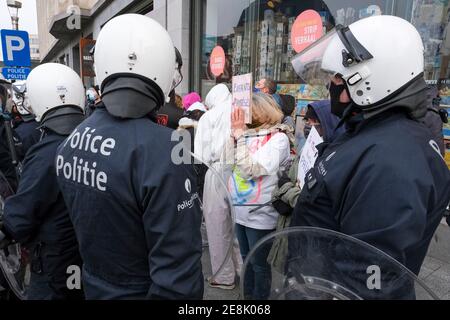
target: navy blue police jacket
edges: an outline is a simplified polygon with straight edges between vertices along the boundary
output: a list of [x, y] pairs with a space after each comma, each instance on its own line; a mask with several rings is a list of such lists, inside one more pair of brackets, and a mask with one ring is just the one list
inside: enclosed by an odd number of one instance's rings
[[58, 145], [67, 137], [48, 131], [41, 141], [31, 147], [24, 161], [23, 171], [16, 194], [7, 199], [4, 210], [4, 229], [8, 235], [30, 249], [32, 272], [49, 276], [52, 281], [61, 283], [65, 286], [67, 278], [67, 268], [72, 265], [81, 266], [81, 260], [78, 249], [78, 245], [73, 227], [63, 197], [56, 181], [55, 166], [54, 161]]
[[80, 246], [80, 252], [83, 259], [83, 282], [86, 299], [201, 299], [203, 295], [203, 279], [201, 263], [202, 250], [200, 228], [202, 215], [198, 200], [196, 177], [192, 165], [176, 165], [172, 160], [172, 151], [175, 145], [171, 140], [172, 130], [159, 126], [149, 118], [133, 119], [120, 119], [109, 114], [103, 105], [99, 105], [95, 113], [80, 125], [59, 148], [56, 163], [58, 181], [69, 209]]
[[21, 146], [19, 153], [19, 157], [24, 158], [30, 148], [34, 145], [40, 141], [41, 132], [38, 128], [40, 124], [34, 120], [30, 121], [23, 121], [17, 125], [14, 129], [20, 140]]
[[398, 111], [390, 111], [369, 120], [354, 121], [349, 130], [331, 144], [320, 146], [319, 155], [314, 168], [308, 172], [303, 190], [300, 195], [294, 212], [292, 226], [317, 227], [337, 231], [356, 238], [370, 244], [388, 254], [416, 274], [419, 273], [432, 238], [442, 218], [450, 199], [450, 173], [436, 143], [425, 126], [408, 118], [406, 114]]

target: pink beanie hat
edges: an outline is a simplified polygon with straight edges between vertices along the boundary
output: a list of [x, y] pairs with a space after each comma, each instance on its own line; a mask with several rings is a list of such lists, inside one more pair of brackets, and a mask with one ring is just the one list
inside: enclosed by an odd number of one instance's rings
[[185, 110], [188, 110], [190, 106], [197, 102], [201, 102], [202, 101], [201, 98], [198, 93], [194, 92], [192, 92], [184, 97], [183, 100], [183, 106]]

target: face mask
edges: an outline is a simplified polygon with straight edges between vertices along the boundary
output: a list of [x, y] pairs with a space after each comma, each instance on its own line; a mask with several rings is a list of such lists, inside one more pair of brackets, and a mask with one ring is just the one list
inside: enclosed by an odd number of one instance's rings
[[309, 139], [308, 138], [311, 132], [312, 128], [312, 126], [310, 125], [305, 124], [304, 130], [303, 131], [305, 139]]
[[342, 118], [344, 114], [344, 112], [351, 103], [352, 102], [344, 103], [340, 102], [340, 99], [341, 95], [347, 88], [345, 84], [339, 85], [337, 85], [332, 82], [331, 81], [330, 89], [331, 111], [334, 114], [340, 118]]
[[261, 89], [257, 88], [253, 88], [253, 93], [261, 93]]
[[96, 99], [95, 98], [94, 94], [90, 92], [90, 93], [87, 94], [87, 98], [88, 102], [93, 103], [94, 103]]

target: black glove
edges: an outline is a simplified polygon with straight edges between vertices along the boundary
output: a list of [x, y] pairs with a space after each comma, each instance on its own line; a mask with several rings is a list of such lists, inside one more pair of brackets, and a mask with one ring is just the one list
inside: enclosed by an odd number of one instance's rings
[[287, 217], [292, 215], [293, 211], [293, 209], [292, 207], [281, 200], [275, 200], [277, 201], [273, 202], [273, 206], [277, 211], [280, 215]]
[[287, 183], [291, 182], [291, 180], [288, 176], [287, 172], [285, 172], [280, 178], [278, 182], [278, 187], [280, 188]]
[[12, 241], [3, 231], [3, 224], [1, 220], [0, 221], [0, 250], [2, 250], [8, 247]]

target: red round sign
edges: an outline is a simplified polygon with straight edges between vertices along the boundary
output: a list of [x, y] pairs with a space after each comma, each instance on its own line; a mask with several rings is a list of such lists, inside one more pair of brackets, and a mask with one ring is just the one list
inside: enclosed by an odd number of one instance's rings
[[294, 50], [298, 53], [305, 49], [310, 45], [322, 37], [323, 33], [323, 28], [322, 19], [319, 13], [313, 10], [306, 10], [298, 16], [296, 20], [293, 25], [291, 32], [291, 42]]
[[220, 46], [216, 46], [213, 50], [211, 54], [210, 61], [210, 66], [212, 74], [216, 77], [218, 77], [223, 74], [225, 68], [225, 64], [226, 60], [225, 53], [222, 47]]

